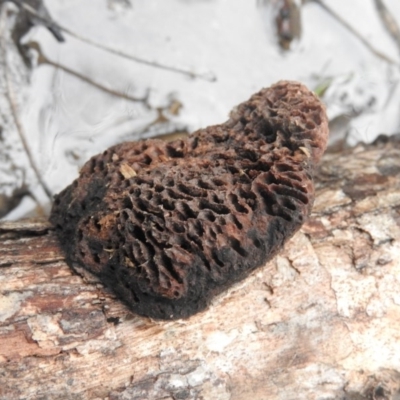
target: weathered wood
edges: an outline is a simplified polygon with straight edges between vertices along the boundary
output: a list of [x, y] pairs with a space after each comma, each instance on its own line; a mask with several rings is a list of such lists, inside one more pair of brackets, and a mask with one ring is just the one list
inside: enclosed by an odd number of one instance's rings
[[69, 270], [48, 222], [32, 222], [0, 223], [0, 399], [241, 399], [396, 399], [400, 388], [400, 142], [391, 141], [373, 146], [360, 146], [342, 153], [326, 155], [317, 178], [317, 197], [311, 218], [275, 259], [249, 278], [215, 300], [210, 309], [189, 319], [170, 322], [156, 322], [132, 314], [90, 275], [81, 276]]

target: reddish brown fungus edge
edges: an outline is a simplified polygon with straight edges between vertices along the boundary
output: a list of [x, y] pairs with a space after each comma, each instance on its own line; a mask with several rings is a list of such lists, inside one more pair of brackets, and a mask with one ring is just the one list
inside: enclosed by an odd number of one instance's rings
[[206, 308], [213, 297], [267, 262], [300, 227], [310, 212], [314, 198], [313, 173], [325, 149], [328, 136], [328, 124], [324, 107], [318, 98], [300, 83], [282, 81], [255, 94], [247, 101], [237, 106], [225, 123], [197, 131], [185, 139], [167, 143], [159, 140], [150, 140], [119, 144], [92, 158], [83, 166], [78, 179], [56, 196], [50, 218], [54, 225], [69, 265], [80, 265], [98, 276], [136, 313], [158, 319], [186, 318]]

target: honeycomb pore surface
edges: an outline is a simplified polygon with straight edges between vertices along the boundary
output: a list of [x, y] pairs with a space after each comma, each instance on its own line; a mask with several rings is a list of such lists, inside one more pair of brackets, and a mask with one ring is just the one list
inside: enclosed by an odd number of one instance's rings
[[55, 228], [70, 265], [78, 264], [95, 274], [138, 314], [158, 319], [185, 318], [206, 308], [213, 297], [267, 262], [300, 227], [310, 212], [314, 198], [313, 172], [325, 149], [328, 135], [328, 125], [324, 107], [316, 96], [299, 83], [282, 81], [257, 93], [236, 108], [225, 123], [197, 131], [186, 139], [167, 142], [152, 140], [119, 144], [92, 158], [85, 164], [76, 180], [56, 196], [50, 218]]

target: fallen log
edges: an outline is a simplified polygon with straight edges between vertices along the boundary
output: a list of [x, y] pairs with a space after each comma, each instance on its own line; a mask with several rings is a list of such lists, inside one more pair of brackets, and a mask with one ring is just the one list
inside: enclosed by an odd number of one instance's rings
[[156, 321], [133, 314], [93, 277], [84, 271], [73, 272], [66, 264], [51, 225], [43, 219], [0, 223], [0, 399], [229, 399], [233, 400], [258, 399], [396, 399], [400, 392], [400, 170], [400, 142], [394, 138], [368, 146], [363, 145], [338, 153], [326, 153], [316, 178], [316, 199], [311, 217], [274, 259], [247, 279], [216, 298], [209, 309], [188, 319], [173, 321]]

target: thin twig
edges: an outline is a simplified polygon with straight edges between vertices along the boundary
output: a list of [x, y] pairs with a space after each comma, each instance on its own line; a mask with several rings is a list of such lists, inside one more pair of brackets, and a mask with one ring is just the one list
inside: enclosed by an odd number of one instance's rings
[[18, 109], [15, 99], [15, 97], [11, 81], [7, 59], [7, 46], [6, 39], [7, 41], [6, 28], [6, 7], [1, 7], [0, 24], [0, 39], [1, 41], [0, 46], [4, 62], [4, 75], [6, 86], [6, 96], [12, 112], [12, 116], [25, 152], [28, 158], [30, 164], [37, 178], [39, 183], [50, 200], [52, 199], [52, 194], [49, 188], [43, 179], [28, 145], [22, 124], [19, 122]]
[[23, 9], [43, 22], [48, 27], [56, 28], [65, 33], [81, 41], [108, 52], [138, 63], [156, 68], [165, 70], [176, 73], [185, 75], [194, 78], [201, 79], [212, 82], [216, 81], [216, 77], [212, 72], [204, 73], [198, 73], [182, 68], [162, 64], [156, 61], [152, 61], [128, 54], [120, 50], [116, 50], [112, 48], [80, 35], [61, 25], [39, 14], [34, 8], [19, 0], [15, 0]]
[[148, 93], [142, 98], [135, 97], [128, 94], [117, 91], [109, 88], [80, 73], [69, 68], [59, 63], [53, 61], [47, 58], [43, 53], [38, 43], [33, 41], [28, 43], [28, 47], [35, 49], [38, 53], [38, 64], [46, 64], [54, 67], [54, 68], [62, 70], [67, 73], [107, 93], [113, 96], [125, 99], [129, 101], [135, 102], [139, 102], [143, 103], [146, 108], [150, 108], [148, 101]]
[[357, 31], [346, 21], [338, 14], [321, 0], [311, 0], [318, 4], [323, 8], [334, 18], [362, 42], [374, 55], [390, 64], [399, 66], [399, 63], [390, 57], [381, 52], [374, 47]]
[[386, 6], [382, 0], [375, 0], [375, 4], [381, 19], [386, 29], [392, 37], [394, 40], [399, 50], [400, 50], [400, 30], [399, 26]]
[[162, 64], [156, 61], [152, 61], [141, 58], [131, 55], [119, 50], [116, 50], [112, 48], [79, 35], [64, 27], [59, 25], [59, 28], [64, 32], [74, 37], [79, 40], [87, 43], [93, 46], [126, 59], [145, 65], [164, 70], [188, 76], [188, 77], [200, 79], [212, 82], [216, 81], [216, 78], [214, 74], [210, 72], [206, 73], [198, 73], [181, 68]]

